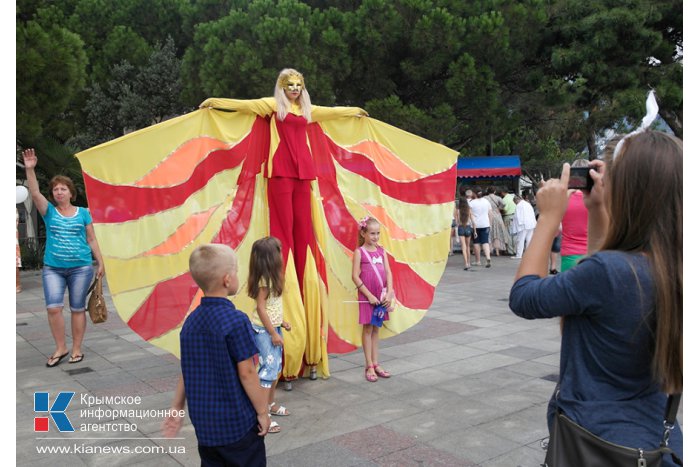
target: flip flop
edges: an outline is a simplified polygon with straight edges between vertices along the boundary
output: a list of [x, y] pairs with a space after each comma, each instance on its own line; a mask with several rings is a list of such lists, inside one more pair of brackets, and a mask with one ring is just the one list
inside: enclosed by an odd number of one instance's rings
[[[61, 361], [64, 358], [70, 353], [68, 352], [67, 352], [62, 355], [58, 356], [53, 355], [48, 359], [49, 361], [47, 361], [46, 366], [50, 368], [57, 366]], [[56, 361], [52, 364], [48, 363], [52, 360]]]
[[77, 363], [81, 362], [84, 358], [84, 354], [78, 354], [80, 355], [71, 356], [68, 363], [71, 364]]

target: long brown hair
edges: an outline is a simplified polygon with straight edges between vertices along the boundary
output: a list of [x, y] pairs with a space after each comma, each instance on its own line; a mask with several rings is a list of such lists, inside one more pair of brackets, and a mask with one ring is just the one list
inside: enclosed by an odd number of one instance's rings
[[458, 201], [459, 225], [465, 227], [469, 224], [470, 211], [470, 207], [466, 193], [467, 190], [465, 186], [460, 189], [460, 195]]
[[655, 333], [655, 348], [652, 368], [664, 391], [668, 393], [682, 393], [683, 379], [683, 242], [682, 234], [683, 218], [683, 185], [682, 140], [659, 131], [645, 131], [624, 139], [621, 151], [613, 161], [608, 161], [606, 175], [607, 206], [610, 216], [610, 225], [601, 249], [644, 252], [649, 260], [656, 294], [655, 303], [656, 328]]
[[253, 242], [249, 265], [249, 272], [247, 288], [247, 292], [249, 297], [256, 299], [259, 293], [261, 286], [269, 288], [270, 294], [278, 296], [282, 295], [284, 287], [283, 260], [281, 252], [281, 241], [275, 237], [265, 237]]

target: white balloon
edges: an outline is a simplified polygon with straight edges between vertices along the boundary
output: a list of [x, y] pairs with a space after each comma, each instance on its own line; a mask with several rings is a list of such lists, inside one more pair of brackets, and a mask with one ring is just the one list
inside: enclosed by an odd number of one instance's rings
[[26, 187], [24, 186], [16, 186], [16, 204], [23, 203], [27, 198], [29, 193]]

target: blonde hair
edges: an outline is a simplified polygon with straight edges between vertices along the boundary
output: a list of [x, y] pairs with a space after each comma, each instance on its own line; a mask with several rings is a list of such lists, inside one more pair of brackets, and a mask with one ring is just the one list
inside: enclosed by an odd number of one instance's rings
[[[303, 81], [303, 75], [295, 69], [289, 68], [284, 68], [279, 74], [275, 86], [273, 94], [277, 105], [277, 116], [278, 120], [283, 121], [286, 117], [292, 105], [291, 101], [287, 97], [280, 83], [291, 75], [297, 75], [301, 76]], [[311, 106], [310, 96], [304, 84], [299, 97], [299, 102], [303, 115], [307, 122], [311, 122]]]
[[359, 221], [358, 238], [358, 246], [364, 245], [364, 238], [362, 237], [362, 233], [367, 231], [368, 227], [372, 224], [380, 225], [379, 221], [375, 217], [367, 216]]
[[237, 272], [237, 258], [235, 253], [231, 247], [221, 244], [204, 244], [197, 247], [191, 254], [189, 260], [189, 267], [190, 273], [195, 282], [205, 293], [213, 289], [222, 280], [224, 276], [232, 271]]

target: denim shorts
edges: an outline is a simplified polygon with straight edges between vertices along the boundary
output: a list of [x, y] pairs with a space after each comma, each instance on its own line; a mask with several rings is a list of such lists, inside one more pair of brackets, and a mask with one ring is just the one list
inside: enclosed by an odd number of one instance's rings
[[69, 268], [58, 268], [44, 265], [42, 272], [43, 286], [46, 308], [63, 308], [65, 291], [67, 285], [69, 294], [69, 305], [72, 312], [80, 312], [85, 311], [86, 305], [87, 291], [93, 278], [93, 265], [88, 265]]
[[471, 226], [459, 226], [458, 229], [458, 234], [459, 236], [470, 237], [473, 235], [473, 227]]
[[[282, 368], [282, 360], [283, 348], [280, 346], [274, 346], [270, 335], [264, 327], [253, 325], [254, 336], [259, 355], [258, 373], [261, 387], [266, 388], [271, 388], [273, 383], [278, 377]], [[281, 337], [281, 327], [276, 327], [275, 330]]]
[[558, 253], [560, 253], [561, 249], [561, 233], [554, 238], [551, 249], [551, 252]]
[[477, 236], [474, 242], [476, 244], [488, 244], [489, 242], [490, 227], [485, 227], [487, 228], [476, 228]]

